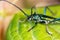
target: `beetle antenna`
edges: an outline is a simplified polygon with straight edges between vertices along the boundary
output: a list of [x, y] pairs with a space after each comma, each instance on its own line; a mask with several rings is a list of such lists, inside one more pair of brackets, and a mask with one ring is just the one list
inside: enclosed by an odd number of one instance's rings
[[48, 7], [46, 7], [52, 14], [52, 15], [56, 14]]
[[20, 8], [14, 4], [6, 0], [2, 0], [9, 3], [17, 8], [22, 12], [24, 13], [24, 15], [28, 17], [28, 15]]

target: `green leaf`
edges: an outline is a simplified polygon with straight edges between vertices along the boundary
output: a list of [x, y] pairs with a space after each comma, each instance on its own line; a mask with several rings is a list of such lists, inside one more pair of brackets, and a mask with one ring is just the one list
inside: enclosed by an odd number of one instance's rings
[[[19, 12], [21, 13], [17, 13], [14, 17], [9, 26], [6, 33], [6, 40], [60, 40], [60, 24], [49, 24], [47, 25], [48, 27], [49, 32], [53, 33], [51, 34], [53, 35], [49, 35], [46, 31], [46, 25], [44, 24], [39, 24], [41, 23], [37, 24], [37, 26], [29, 32], [27, 32], [29, 28], [30, 28], [36, 24], [32, 21], [23, 21], [26, 20], [27, 17], [24, 15], [22, 14], [24, 13]], [[53, 12], [57, 11], [55, 18], [56, 17], [60, 17], [59, 15], [60, 11], [60, 6], [58, 5], [59, 6], [54, 7], [56, 6], [49, 7], [49, 9], [50, 7]], [[38, 8], [37, 11], [37, 13], [43, 13], [43, 8]], [[31, 9], [25, 9], [26, 13], [29, 15], [30, 15], [30, 10]], [[52, 16], [48, 10], [47, 11], [47, 15]], [[28, 14], [28, 13], [29, 13], [29, 14]]]

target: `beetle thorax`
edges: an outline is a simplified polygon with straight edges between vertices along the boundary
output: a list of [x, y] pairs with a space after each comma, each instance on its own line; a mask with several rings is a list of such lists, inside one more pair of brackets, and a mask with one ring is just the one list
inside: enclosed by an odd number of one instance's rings
[[31, 21], [32, 21], [32, 20], [36, 22], [41, 22], [46, 20], [43, 20], [43, 17], [38, 15], [39, 14], [34, 14], [32, 15], [27, 19]]
[[33, 14], [29, 16], [28, 19], [30, 21], [34, 20], [32, 21], [36, 22], [41, 23], [46, 23], [47, 20], [42, 16], [38, 14]]

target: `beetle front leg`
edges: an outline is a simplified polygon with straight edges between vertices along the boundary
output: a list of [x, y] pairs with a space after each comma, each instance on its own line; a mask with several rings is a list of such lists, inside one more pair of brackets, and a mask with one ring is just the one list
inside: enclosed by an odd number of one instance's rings
[[36, 27], [37, 23], [37, 21], [34, 26], [28, 30], [28, 32], [32, 30], [32, 29]]

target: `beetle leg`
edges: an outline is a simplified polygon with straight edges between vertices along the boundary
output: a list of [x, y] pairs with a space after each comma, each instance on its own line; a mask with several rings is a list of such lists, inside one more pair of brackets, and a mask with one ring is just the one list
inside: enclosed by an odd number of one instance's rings
[[52, 23], [60, 23], [59, 20], [60, 22], [60, 18], [57, 18], [49, 22]]
[[31, 16], [33, 13], [33, 6], [31, 9]]
[[52, 21], [60, 21], [60, 18], [57, 18]]
[[48, 34], [52, 36], [52, 34], [49, 30], [47, 24], [48, 26], [48, 22], [46, 22], [46, 31]]
[[46, 6], [44, 9], [44, 15], [46, 15]]
[[33, 13], [33, 8], [35, 7], [32, 7], [31, 10], [31, 19], [32, 21]]
[[55, 16], [55, 14], [49, 7], [45, 7], [51, 12], [51, 14]]
[[50, 35], [52, 36], [52, 34], [49, 30], [47, 26], [46, 28], [46, 32]]
[[32, 29], [36, 27], [37, 23], [37, 21], [34, 26], [28, 30], [28, 32], [32, 30]]

